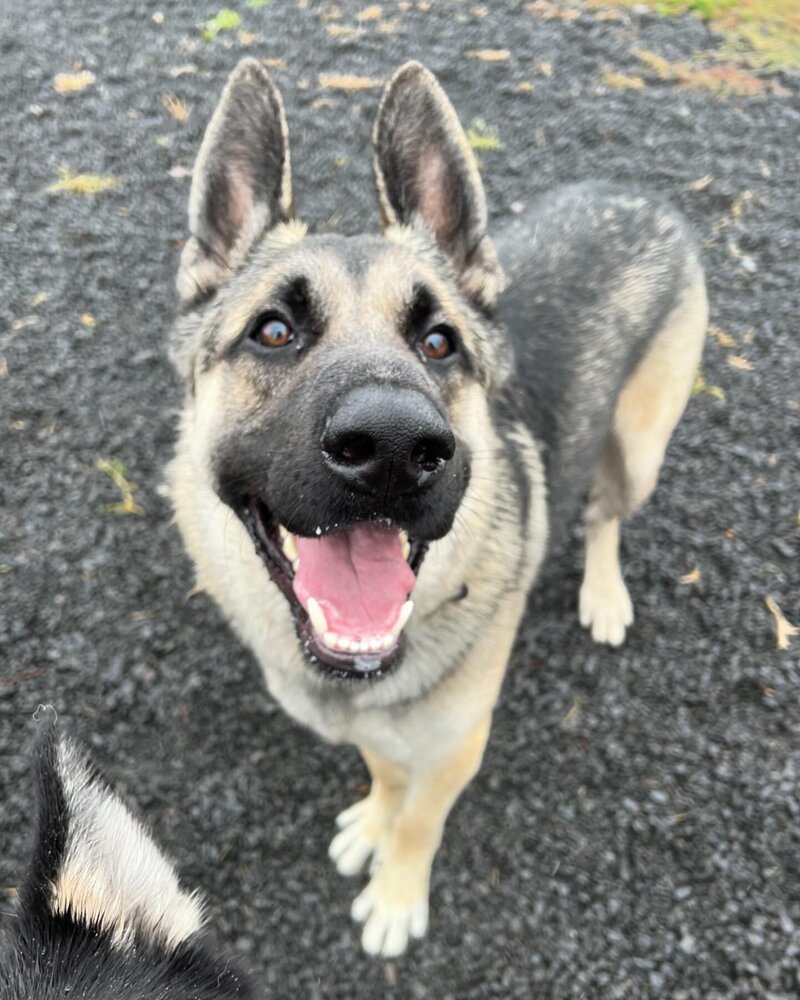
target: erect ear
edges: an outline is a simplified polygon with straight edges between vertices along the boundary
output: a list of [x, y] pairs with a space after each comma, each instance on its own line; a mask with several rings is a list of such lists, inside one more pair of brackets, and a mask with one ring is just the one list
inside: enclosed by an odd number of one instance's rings
[[186, 301], [207, 296], [241, 264], [256, 240], [269, 228], [290, 217], [292, 206], [290, 158], [287, 126], [281, 97], [262, 64], [253, 58], [246, 58], [239, 63], [231, 75], [205, 133], [194, 167], [189, 204], [190, 237], [183, 251], [177, 285], [181, 299]]
[[182, 890], [173, 866], [91, 763], [86, 754], [51, 725], [40, 740], [36, 765], [39, 805], [39, 818], [36, 847], [29, 874], [20, 896], [27, 917], [45, 923], [60, 914], [82, 925], [106, 930], [121, 946], [143, 938], [166, 947], [176, 947], [202, 927], [202, 905], [197, 897]]
[[408, 62], [399, 69], [385, 89], [373, 131], [375, 175], [384, 225], [423, 223], [456, 269], [462, 290], [483, 305], [491, 305], [506, 283], [493, 244], [487, 234], [487, 212], [485, 194], [475, 158], [453, 107], [433, 74], [417, 62]]

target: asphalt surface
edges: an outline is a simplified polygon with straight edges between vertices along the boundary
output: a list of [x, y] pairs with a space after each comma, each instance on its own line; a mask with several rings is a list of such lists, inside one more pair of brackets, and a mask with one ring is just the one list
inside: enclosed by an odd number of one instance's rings
[[[798, 81], [778, 80], [785, 93], [721, 98], [646, 77], [645, 89], [612, 89], [599, 82], [604, 67], [639, 75], [638, 46], [678, 61], [717, 44], [702, 23], [637, 14], [618, 19], [543, 20], [519, 5], [385, 4], [382, 19], [355, 22], [361, 6], [270, 3], [261, 9], [239, 8], [252, 39], [231, 33], [200, 42], [197, 23], [217, 10], [212, 5], [68, 0], [59, 5], [7, 0], [0, 14], [0, 350], [2, 545], [0, 585], [0, 889], [16, 885], [32, 832], [29, 765], [36, 704], [50, 702], [169, 848], [187, 882], [205, 889], [217, 933], [278, 997], [785, 999], [800, 995], [800, 640], [779, 652], [766, 594], [800, 625], [800, 342], [797, 337], [800, 176]], [[321, 89], [320, 72], [382, 77], [406, 57], [420, 58], [439, 74], [466, 124], [480, 116], [498, 133], [503, 149], [481, 153], [492, 215], [501, 220], [550, 184], [596, 176], [643, 183], [673, 199], [693, 220], [705, 249], [713, 323], [737, 342], [727, 348], [710, 336], [702, 366], [707, 384], [725, 393], [695, 395], [671, 448], [657, 495], [625, 531], [624, 561], [638, 619], [622, 651], [594, 648], [575, 622], [580, 560], [577, 538], [551, 560], [533, 597], [500, 703], [485, 765], [452, 814], [433, 875], [431, 934], [399, 962], [362, 957], [347, 909], [361, 882], [341, 880], [325, 857], [336, 813], [363, 792], [366, 775], [354, 750], [326, 746], [287, 719], [265, 691], [257, 667], [204, 596], [186, 600], [193, 576], [159, 487], [181, 394], [163, 352], [189, 183], [179, 168], [189, 166], [226, 74], [245, 52], [274, 59], [291, 122], [297, 201], [307, 220], [347, 231], [375, 224], [367, 139], [379, 92]], [[63, 167], [118, 177], [121, 187], [92, 197], [45, 193]], [[114, 484], [94, 467], [97, 458], [123, 460], [144, 514], [123, 516], [100, 509], [120, 497]], [[81, 94], [56, 94], [52, 78], [81, 60], [97, 81]], [[176, 123], [161, 103], [173, 93], [192, 106], [187, 123]], [[465, 52], [508, 48], [511, 59], [487, 63]], [[174, 78], [169, 71], [188, 63], [198, 70]], [[359, 36], [327, 29], [361, 24]]]

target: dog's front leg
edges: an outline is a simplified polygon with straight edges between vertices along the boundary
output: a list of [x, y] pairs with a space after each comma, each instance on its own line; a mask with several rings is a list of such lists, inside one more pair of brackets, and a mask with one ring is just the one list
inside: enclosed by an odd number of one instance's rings
[[372, 858], [372, 871], [376, 870], [379, 865], [395, 819], [403, 805], [409, 782], [409, 771], [362, 746], [360, 751], [369, 770], [372, 781], [369, 795], [337, 816], [336, 824], [340, 828], [330, 845], [329, 854], [341, 875], [356, 875], [368, 860]]
[[368, 953], [394, 957], [405, 951], [409, 937], [422, 937], [427, 929], [429, 881], [432, 862], [440, 843], [446, 818], [458, 796], [479, 768], [490, 729], [491, 717], [489, 712], [450, 756], [425, 771], [410, 774], [407, 788], [389, 828], [376, 872], [365, 889], [354, 901], [352, 911], [354, 919], [365, 922], [361, 943]]

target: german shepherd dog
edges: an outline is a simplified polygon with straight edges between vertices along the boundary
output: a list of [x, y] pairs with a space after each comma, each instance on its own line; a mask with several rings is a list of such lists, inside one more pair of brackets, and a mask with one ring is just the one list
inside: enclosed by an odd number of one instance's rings
[[190, 236], [184, 248], [177, 282], [182, 305], [171, 340], [172, 357], [187, 387], [176, 454], [168, 472], [177, 521], [203, 587], [213, 596], [263, 667], [270, 690], [290, 714], [328, 740], [356, 744], [373, 778], [370, 795], [341, 814], [329, 854], [342, 874], [355, 874], [371, 859], [372, 879], [351, 906], [367, 952], [394, 956], [427, 930], [429, 875], [447, 814], [480, 765], [495, 704], [530, 587], [553, 535], [587, 493], [585, 572], [579, 595], [579, 618], [597, 642], [619, 645], [634, 615], [618, 561], [620, 520], [644, 502], [654, 487], [667, 443], [689, 397], [707, 325], [707, 300], [698, 252], [684, 220], [666, 204], [602, 183], [575, 184], [546, 194], [492, 239], [478, 167], [457, 116], [434, 76], [417, 62], [403, 65], [386, 86], [374, 126], [374, 167], [383, 226], [382, 235], [312, 235], [294, 215], [287, 126], [280, 95], [260, 63], [248, 58], [234, 70], [208, 127], [194, 169], [189, 206]]
[[204, 928], [203, 907], [198, 896], [181, 888], [173, 867], [80, 748], [51, 724], [39, 740], [36, 763], [36, 780], [39, 804], [38, 830], [31, 865], [18, 893], [18, 906], [0, 938], [0, 1000], [53, 1000], [66, 997], [84, 1000], [242, 1000], [263, 996], [213, 947]]

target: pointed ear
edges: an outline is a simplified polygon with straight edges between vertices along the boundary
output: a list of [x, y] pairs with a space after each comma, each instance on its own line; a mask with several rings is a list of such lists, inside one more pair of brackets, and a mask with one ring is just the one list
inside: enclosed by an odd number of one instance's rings
[[189, 205], [190, 238], [183, 251], [178, 279], [178, 291], [183, 301], [204, 298], [223, 282], [240, 265], [255, 242], [267, 229], [290, 217], [292, 209], [291, 178], [288, 132], [281, 96], [262, 64], [252, 57], [241, 61], [231, 75], [206, 131], [194, 166]]
[[491, 306], [506, 282], [494, 246], [487, 234], [487, 212], [485, 196], [476, 161], [453, 107], [433, 74], [417, 62], [408, 62], [400, 68], [385, 89], [373, 132], [375, 176], [384, 225], [423, 223], [455, 267], [462, 290], [485, 306]]
[[63, 915], [84, 926], [95, 926], [110, 933], [121, 946], [141, 938], [173, 948], [191, 936], [202, 927], [202, 905], [196, 896], [181, 890], [174, 867], [160, 851], [149, 835], [100, 775], [83, 752], [52, 725], [40, 740], [36, 766], [39, 802], [39, 820], [35, 853], [20, 901], [29, 913], [45, 920], [52, 915]]

